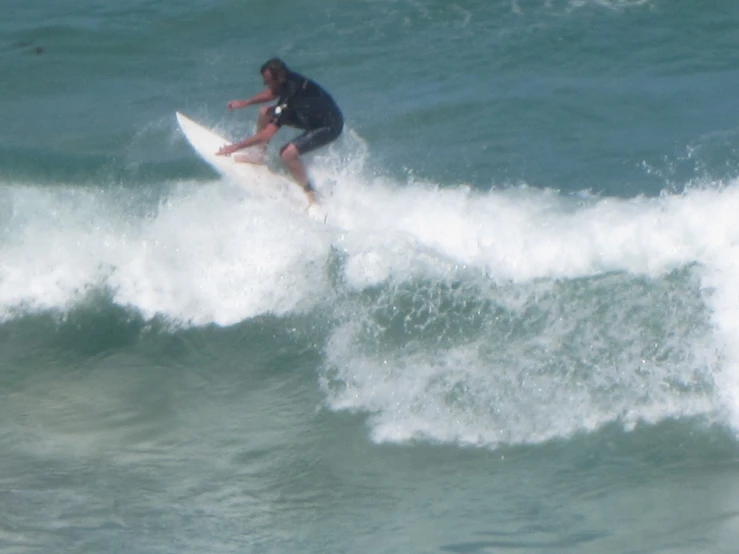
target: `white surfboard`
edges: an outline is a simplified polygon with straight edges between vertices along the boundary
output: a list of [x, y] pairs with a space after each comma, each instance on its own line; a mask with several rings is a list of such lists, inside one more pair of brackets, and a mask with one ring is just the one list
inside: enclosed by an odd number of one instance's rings
[[[197, 123], [181, 113], [176, 111], [176, 116], [181, 129], [187, 139], [200, 157], [223, 176], [253, 193], [275, 197], [281, 195], [289, 200], [296, 206], [307, 207], [307, 199], [300, 187], [291, 180], [270, 170], [266, 165], [240, 162], [235, 161], [234, 156], [219, 156], [215, 153], [223, 146], [231, 144], [231, 142]], [[310, 212], [322, 212], [317, 206], [312, 206]]]

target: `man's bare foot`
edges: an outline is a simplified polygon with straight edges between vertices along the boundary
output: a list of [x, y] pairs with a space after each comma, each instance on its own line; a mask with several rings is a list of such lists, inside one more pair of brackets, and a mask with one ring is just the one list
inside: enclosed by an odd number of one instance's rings
[[265, 158], [263, 154], [251, 153], [246, 154], [238, 154], [232, 155], [233, 161], [237, 163], [249, 163], [257, 165], [265, 165], [266, 163]]
[[316, 193], [315, 189], [309, 181], [303, 188], [308, 200], [308, 208], [309, 208], [316, 203]]

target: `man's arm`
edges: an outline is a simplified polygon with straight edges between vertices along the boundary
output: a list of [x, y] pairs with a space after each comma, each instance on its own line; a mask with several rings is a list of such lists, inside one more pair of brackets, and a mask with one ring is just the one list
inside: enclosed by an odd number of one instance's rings
[[250, 105], [268, 102], [278, 98], [271, 89], [268, 88], [248, 99], [244, 100], [233, 100], [227, 103], [228, 110], [240, 109]]
[[264, 129], [257, 133], [237, 143], [227, 146], [222, 147], [219, 151], [216, 152], [216, 155], [229, 155], [237, 151], [253, 146], [261, 144], [267, 144], [278, 131], [279, 127], [273, 123], [268, 123]]

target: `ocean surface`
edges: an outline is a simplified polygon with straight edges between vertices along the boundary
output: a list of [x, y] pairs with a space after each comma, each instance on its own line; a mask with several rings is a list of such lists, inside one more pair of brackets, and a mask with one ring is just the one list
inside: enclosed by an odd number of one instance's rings
[[[0, 550], [3, 554], [398, 553], [737, 553], [739, 546], [739, 6], [736, 0], [304, 0], [288, 3], [251, 0], [130, 0], [4, 0], [0, 29]], [[258, 67], [273, 55], [328, 88], [347, 118], [341, 139], [305, 159], [328, 215], [319, 222], [282, 200], [254, 194], [249, 184], [224, 181], [198, 157], [176, 126], [176, 110], [237, 140], [253, 133], [256, 107], [229, 112], [225, 104], [263, 90]], [[284, 128], [269, 147], [269, 165], [282, 172], [276, 151], [295, 134]]]

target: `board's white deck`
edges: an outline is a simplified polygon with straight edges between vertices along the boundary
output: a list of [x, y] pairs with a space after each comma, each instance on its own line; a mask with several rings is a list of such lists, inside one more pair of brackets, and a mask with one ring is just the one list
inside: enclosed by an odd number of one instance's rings
[[297, 187], [284, 177], [273, 172], [267, 166], [255, 164], [235, 162], [231, 156], [217, 156], [216, 152], [225, 145], [232, 144], [226, 139], [200, 125], [181, 113], [175, 112], [178, 122], [187, 139], [199, 155], [210, 165], [223, 176], [243, 186], [256, 192], [272, 194], [279, 193], [294, 197]]

